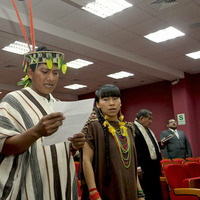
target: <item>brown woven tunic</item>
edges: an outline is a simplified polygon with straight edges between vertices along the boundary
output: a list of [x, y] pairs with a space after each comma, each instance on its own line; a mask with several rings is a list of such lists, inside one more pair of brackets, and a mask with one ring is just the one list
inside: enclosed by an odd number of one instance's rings
[[[133, 130], [129, 128], [127, 128], [130, 140], [131, 146], [131, 163], [129, 168], [125, 168], [123, 164], [121, 159], [119, 150], [117, 145], [112, 134], [109, 134], [110, 158], [110, 167], [111, 179], [109, 184], [105, 184], [106, 170], [106, 153], [104, 132], [101, 125], [98, 121], [94, 121], [89, 124], [88, 131], [86, 137], [87, 142], [94, 151], [93, 164], [93, 168], [95, 176], [96, 185], [102, 199], [105, 200], [137, 200], [137, 185], [136, 178], [137, 170], [136, 161], [137, 163], [136, 156], [136, 152], [135, 148]], [[83, 187], [82, 200], [88, 199], [88, 190], [84, 180], [82, 180]], [[109, 123], [117, 129], [119, 128], [118, 122], [111, 122]]]

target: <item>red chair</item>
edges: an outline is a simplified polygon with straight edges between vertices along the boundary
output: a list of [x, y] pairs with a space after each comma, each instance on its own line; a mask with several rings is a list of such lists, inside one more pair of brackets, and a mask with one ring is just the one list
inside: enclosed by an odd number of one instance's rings
[[178, 162], [182, 164], [185, 160], [182, 158], [174, 158], [173, 160], [174, 162]]
[[185, 169], [188, 176], [189, 177], [191, 178], [196, 177], [200, 177], [200, 164], [199, 162], [195, 162], [196, 161], [192, 162], [184, 162], [183, 165]]
[[168, 184], [163, 170], [163, 166], [166, 164], [176, 163], [170, 159], [163, 159], [160, 161], [161, 167], [162, 176], [160, 178], [161, 188], [162, 192], [163, 200], [169, 200], [169, 193]]
[[191, 161], [199, 162], [199, 159], [192, 157], [187, 157], [186, 160]]
[[166, 162], [172, 162], [172, 160], [170, 159], [163, 159], [160, 161], [161, 165]]
[[174, 162], [170, 159], [163, 159], [160, 161], [161, 167], [161, 172], [163, 177], [164, 175], [163, 168], [163, 164], [166, 163]]
[[173, 163], [169, 164], [170, 163], [163, 165], [164, 171], [164, 172], [169, 188], [169, 193], [171, 200], [199, 200], [200, 196], [200, 189], [195, 188], [191, 188], [191, 186], [195, 186], [196, 181], [200, 181], [200, 179], [192, 178], [188, 178], [188, 177], [183, 165], [179, 163], [175, 164]]
[[198, 161], [199, 163], [200, 161], [200, 157], [196, 157], [196, 158]]
[[162, 198], [163, 196], [162, 200], [169, 200], [169, 191], [167, 182], [166, 177], [162, 176], [161, 178], [160, 176], [160, 181], [162, 193]]

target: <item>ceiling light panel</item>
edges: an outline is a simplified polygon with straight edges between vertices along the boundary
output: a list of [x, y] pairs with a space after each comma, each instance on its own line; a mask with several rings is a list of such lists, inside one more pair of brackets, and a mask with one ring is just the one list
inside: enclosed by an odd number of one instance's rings
[[[2, 47], [2, 50], [13, 53], [21, 55], [23, 55], [29, 52], [30, 51], [28, 45], [25, 43], [17, 41], [13, 42], [15, 43], [8, 44], [10, 45], [4, 47], [3, 49]], [[32, 48], [32, 45], [29, 46]], [[36, 49], [38, 48], [37, 46]]]
[[72, 68], [77, 69], [87, 66], [93, 64], [93, 62], [88, 61], [80, 59], [76, 59], [76, 60], [68, 62], [67, 65], [67, 66]]
[[124, 0], [97, 0], [95, 1], [90, 3], [83, 7], [81, 8], [87, 11], [100, 17], [105, 18], [123, 10], [132, 6], [134, 6], [133, 5]]
[[186, 54], [185, 55], [194, 59], [199, 59], [200, 57], [200, 51], [195, 51], [197, 52], [194, 52]]
[[134, 74], [128, 72], [122, 71], [112, 74], [106, 76], [116, 79], [120, 79], [125, 78], [130, 76], [134, 76]]
[[151, 33], [145, 36], [144, 37], [154, 42], [158, 43], [166, 41], [172, 39], [182, 36], [186, 35], [185, 34], [177, 29], [173, 27], [168, 27], [168, 28], [157, 31], [158, 32]]
[[71, 84], [73, 85], [64, 86], [64, 88], [75, 90], [82, 88], [87, 87], [86, 85], [75, 84]]

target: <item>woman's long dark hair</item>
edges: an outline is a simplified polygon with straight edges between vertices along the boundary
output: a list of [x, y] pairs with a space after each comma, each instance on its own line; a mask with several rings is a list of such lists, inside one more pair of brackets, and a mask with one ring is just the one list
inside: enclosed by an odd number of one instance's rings
[[[100, 108], [99, 107], [97, 114], [98, 119], [103, 129], [105, 137], [106, 156], [106, 173], [105, 184], [109, 185], [111, 176], [110, 171], [110, 157], [109, 140], [109, 135], [108, 128], [103, 126], [103, 124], [105, 120], [102, 113]], [[109, 97], [120, 97], [120, 92], [119, 88], [113, 85], [108, 84], [100, 87], [95, 93], [95, 101], [98, 102], [100, 98]]]

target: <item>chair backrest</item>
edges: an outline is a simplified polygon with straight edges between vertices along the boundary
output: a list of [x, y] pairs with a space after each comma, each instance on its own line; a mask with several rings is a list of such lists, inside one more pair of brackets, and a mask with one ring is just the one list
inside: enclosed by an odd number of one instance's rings
[[199, 162], [199, 159], [192, 157], [187, 157], [186, 160]]
[[168, 162], [172, 162], [172, 160], [170, 159], [162, 159], [160, 162], [162, 166], [162, 163]]
[[171, 163], [163, 165], [164, 173], [167, 180], [168, 184], [170, 188], [171, 189], [180, 188], [184, 187], [182, 185], [183, 180], [187, 178], [188, 178], [188, 177], [183, 165], [179, 163], [172, 163], [170, 164]]
[[164, 176], [163, 165], [165, 163], [169, 163], [174, 162], [170, 159], [163, 159], [160, 161], [161, 169], [162, 176]]
[[189, 177], [191, 178], [196, 177], [200, 177], [200, 164], [199, 162], [195, 162], [196, 161], [192, 162], [184, 162], [183, 165], [185, 169], [188, 176]]
[[178, 162], [182, 164], [182, 162], [185, 160], [182, 158], [174, 158], [173, 161]]
[[199, 163], [200, 161], [200, 157], [196, 157], [196, 158], [198, 161]]

